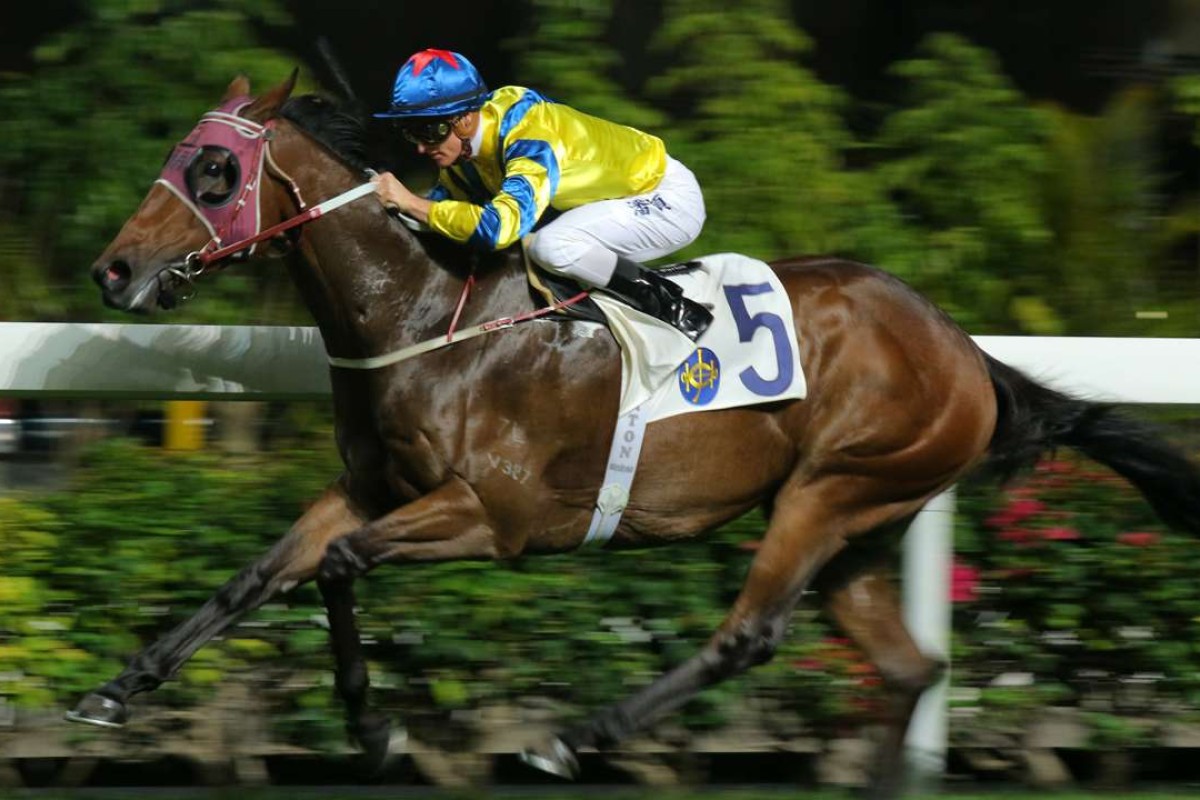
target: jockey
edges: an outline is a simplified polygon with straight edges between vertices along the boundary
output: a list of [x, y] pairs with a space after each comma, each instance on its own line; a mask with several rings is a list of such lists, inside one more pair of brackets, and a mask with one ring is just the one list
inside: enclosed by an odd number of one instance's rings
[[524, 87], [505, 86], [490, 92], [475, 68], [464, 56], [447, 50], [425, 49], [408, 58], [395, 77], [390, 108], [373, 116], [396, 121], [402, 135], [439, 167], [439, 182], [424, 198], [413, 193], [389, 172], [376, 177], [376, 194], [384, 205], [398, 209], [452, 240], [496, 250], [509, 246], [531, 233], [550, 207], [561, 213], [525, 240], [530, 259], [548, 270], [599, 287], [637, 309], [670, 324], [695, 341], [713, 321], [707, 308], [683, 296], [679, 286], [638, 263], [669, 255], [697, 239], [706, 216], [701, 190], [692, 172], [669, 155], [658, 137], [582, 113]]

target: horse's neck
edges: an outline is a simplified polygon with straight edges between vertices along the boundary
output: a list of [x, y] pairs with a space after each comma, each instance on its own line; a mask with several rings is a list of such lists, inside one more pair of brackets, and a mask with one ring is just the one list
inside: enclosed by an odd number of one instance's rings
[[[342, 357], [361, 357], [381, 354], [446, 333], [474, 260], [478, 260], [477, 287], [458, 324], [463, 327], [503, 316], [514, 316], [532, 307], [524, 273], [513, 254], [478, 255], [431, 234], [429, 245], [386, 214], [374, 197], [367, 195], [301, 228], [299, 257], [292, 259], [292, 276], [331, 353]], [[281, 124], [273, 149], [276, 162], [295, 180], [308, 204], [320, 203], [367, 180], [293, 125]], [[296, 212], [282, 181], [274, 181], [276, 202], [280, 203], [280, 219]]]
[[[292, 261], [292, 277], [321, 332], [331, 354], [349, 358], [378, 355], [446, 333], [471, 268], [471, 255], [465, 248], [437, 246], [427, 250], [421, 240], [384, 212], [374, 198], [368, 195], [306, 226], [301, 236], [300, 257]], [[478, 271], [476, 289], [459, 322], [461, 328], [501, 316], [514, 316], [531, 306], [525, 278], [511, 257], [497, 256], [484, 258]], [[310, 203], [320, 202], [353, 187], [358, 179], [333, 159], [323, 169], [297, 169], [306, 173], [307, 183], [295, 175]]]

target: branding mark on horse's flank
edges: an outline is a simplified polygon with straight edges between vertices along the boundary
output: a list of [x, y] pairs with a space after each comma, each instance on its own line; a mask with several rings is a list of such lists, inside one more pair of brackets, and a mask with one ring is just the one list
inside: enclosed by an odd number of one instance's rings
[[503, 418], [500, 427], [502, 434], [516, 444], [527, 444], [528, 440], [522, 427], [512, 420], [507, 418]]
[[488, 453], [487, 456], [492, 469], [497, 470], [518, 483], [523, 484], [532, 476], [532, 470], [494, 453]]

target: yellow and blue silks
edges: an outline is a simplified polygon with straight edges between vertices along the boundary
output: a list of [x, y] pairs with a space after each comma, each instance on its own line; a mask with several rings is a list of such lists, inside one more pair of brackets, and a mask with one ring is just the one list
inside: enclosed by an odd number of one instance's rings
[[644, 132], [582, 113], [525, 87], [508, 86], [495, 90], [480, 109], [481, 144], [474, 156], [440, 172], [438, 185], [427, 196], [434, 202], [427, 221], [431, 229], [452, 239], [488, 249], [503, 249], [529, 232], [549, 206], [562, 211], [600, 200], [632, 196], [648, 192], [658, 185], [666, 170], [666, 151], [662, 140]]

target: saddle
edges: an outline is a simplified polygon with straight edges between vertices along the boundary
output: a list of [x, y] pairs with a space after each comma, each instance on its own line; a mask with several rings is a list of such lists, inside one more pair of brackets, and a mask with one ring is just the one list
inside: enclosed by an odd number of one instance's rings
[[[584, 291], [590, 292], [596, 288], [549, 271], [537, 265], [523, 252], [526, 271], [532, 297], [540, 307], [549, 307], [565, 301]], [[548, 316], [565, 320], [575, 320], [608, 323], [604, 313], [590, 295], [581, 301], [565, 306]], [[653, 269], [659, 274], [673, 275], [690, 273], [701, 266], [699, 261], [688, 261]]]

